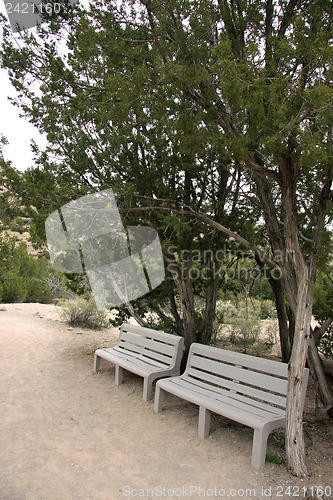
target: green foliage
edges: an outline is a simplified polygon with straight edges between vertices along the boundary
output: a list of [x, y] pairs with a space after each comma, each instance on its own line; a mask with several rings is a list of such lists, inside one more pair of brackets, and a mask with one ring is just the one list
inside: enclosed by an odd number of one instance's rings
[[236, 345], [243, 349], [245, 353], [248, 351], [249, 347], [258, 341], [260, 333], [260, 324], [257, 319], [240, 317], [237, 317], [232, 320], [230, 324], [231, 328], [231, 332], [230, 339], [231, 344]]
[[259, 320], [272, 319], [276, 319], [277, 315], [275, 306], [273, 301], [268, 299], [258, 299], [250, 296], [246, 298], [241, 294], [235, 295], [225, 294], [227, 295], [221, 295], [221, 299], [218, 303], [217, 311], [223, 322], [227, 323], [238, 317], [243, 317], [254, 318]]
[[318, 342], [318, 350], [327, 358], [333, 359], [333, 324], [331, 324], [320, 338]]
[[333, 269], [331, 265], [326, 271], [321, 273], [318, 278], [314, 290], [314, 303], [313, 312], [316, 319], [321, 323], [332, 316], [333, 312], [333, 288], [332, 273]]
[[[333, 294], [332, 271], [332, 264], [326, 271], [321, 273], [317, 281], [314, 291], [314, 305], [313, 309], [314, 315], [319, 324], [323, 324], [325, 320], [332, 318], [333, 312]], [[333, 357], [333, 325], [332, 323], [318, 340], [317, 338], [317, 346], [319, 351], [325, 356], [332, 359]]]
[[99, 311], [96, 306], [95, 301], [91, 298], [80, 297], [78, 298], [65, 301], [59, 304], [62, 308], [61, 315], [64, 321], [65, 321], [72, 326], [77, 326], [95, 329], [100, 329], [109, 326], [109, 322], [107, 314], [103, 311]]
[[[22, 203], [20, 196], [16, 192], [16, 188], [12, 190], [9, 184], [12, 182], [15, 184], [16, 177], [14, 174], [11, 181], [7, 171], [14, 171], [9, 163], [4, 162], [3, 158], [0, 157], [0, 184], [1, 188], [0, 217], [0, 230], [11, 230], [20, 233], [27, 231], [29, 222], [25, 208]], [[2, 144], [0, 139], [0, 149]]]
[[20, 302], [25, 300], [27, 293], [26, 279], [23, 277], [18, 275], [17, 271], [13, 270], [9, 270], [5, 271], [1, 270], [0, 294], [0, 298], [2, 302]]
[[266, 459], [268, 462], [280, 465], [282, 461], [282, 459], [276, 455], [274, 455], [269, 453], [266, 455]]
[[23, 172], [18, 171], [8, 163], [0, 161], [0, 182], [6, 187], [2, 194], [2, 198], [0, 206], [0, 219], [3, 229], [10, 229], [15, 232], [21, 233], [25, 232], [29, 233], [30, 239], [36, 249], [40, 248], [45, 242], [45, 218], [52, 211], [73, 198], [85, 193], [86, 189], [78, 187], [69, 182], [68, 178], [60, 173], [53, 172], [48, 169], [28, 169]]
[[276, 340], [275, 326], [271, 323], [265, 328], [263, 320], [276, 318], [276, 312], [273, 301], [265, 300], [261, 301], [254, 298], [245, 298], [240, 295], [234, 296], [231, 300], [219, 301], [217, 305], [216, 316], [216, 320], [218, 332], [217, 338], [222, 340], [226, 345], [232, 344], [246, 352], [250, 349], [255, 354], [260, 355], [264, 352], [268, 352]]
[[28, 254], [26, 245], [23, 241], [17, 244], [16, 237], [10, 237], [5, 234], [0, 235], [0, 300], [3, 302], [14, 302], [18, 301], [47, 303], [51, 301], [53, 296], [48, 282], [52, 276], [56, 276], [45, 257], [35, 257]]

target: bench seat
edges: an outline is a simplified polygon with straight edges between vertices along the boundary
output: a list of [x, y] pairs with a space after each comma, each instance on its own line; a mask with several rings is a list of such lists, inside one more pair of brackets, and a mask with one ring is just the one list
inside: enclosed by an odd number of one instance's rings
[[144, 378], [143, 399], [148, 401], [151, 396], [153, 382], [158, 379], [164, 377], [179, 375], [184, 339], [175, 335], [135, 325], [123, 324], [120, 329], [119, 339], [117, 345], [112, 348], [104, 348], [95, 350], [94, 365], [94, 373], [98, 372], [101, 358], [113, 363], [117, 366], [115, 375], [116, 385], [120, 385], [123, 380], [123, 370], [127, 370]]
[[[156, 385], [154, 408], [156, 413], [162, 410], [164, 393], [168, 392], [199, 406], [199, 418], [198, 433], [200, 437], [205, 438], [209, 436], [210, 422], [210, 412], [216, 413], [254, 429], [252, 456], [252, 466], [259, 469], [263, 467], [265, 462], [268, 434], [274, 429], [285, 426], [285, 416], [288, 368], [286, 364], [269, 360], [194, 343], [190, 349], [186, 369], [183, 375], [158, 381]], [[305, 368], [305, 390], [307, 384], [309, 370]], [[303, 399], [304, 403], [305, 394], [304, 390]]]

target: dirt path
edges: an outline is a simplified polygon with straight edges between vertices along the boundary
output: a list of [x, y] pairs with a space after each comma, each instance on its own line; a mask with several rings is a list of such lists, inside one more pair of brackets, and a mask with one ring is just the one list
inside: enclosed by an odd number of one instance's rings
[[[147, 499], [216, 498], [292, 498], [292, 493], [299, 491], [299, 498], [304, 498], [302, 487], [320, 485], [332, 487], [333, 458], [331, 445], [332, 427], [330, 423], [325, 424], [321, 443], [327, 442], [324, 459], [314, 432], [308, 453], [310, 477], [302, 481], [289, 475], [284, 466], [268, 463], [263, 471], [257, 472], [250, 469], [252, 431], [217, 417], [212, 420], [212, 432], [209, 439], [202, 441], [197, 436], [198, 408], [171, 396], [167, 400], [167, 407], [162, 414], [154, 415], [152, 402], [142, 401], [142, 379], [128, 373], [124, 384], [118, 388], [114, 382], [114, 366], [102, 360], [100, 374], [92, 375], [93, 351], [100, 346], [111, 345], [117, 338], [117, 329], [98, 331], [71, 328], [60, 322], [56, 306], [35, 304], [10, 304], [1, 306], [0, 317], [0, 390], [1, 412], [0, 461], [0, 500], [72, 500], [76, 499], [103, 500], [143, 498]], [[281, 433], [271, 436], [268, 452], [284, 457]], [[302, 489], [287, 490], [291, 486]]]

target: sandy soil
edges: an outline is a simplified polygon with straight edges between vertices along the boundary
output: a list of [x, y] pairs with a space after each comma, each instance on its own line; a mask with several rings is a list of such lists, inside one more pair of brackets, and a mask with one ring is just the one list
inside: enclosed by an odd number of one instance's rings
[[[56, 305], [9, 304], [0, 306], [0, 367], [1, 425], [0, 448], [0, 500], [58, 500], [85, 499], [96, 500], [146, 498], [190, 499], [213, 498], [333, 498], [333, 454], [332, 445], [333, 425], [325, 417], [315, 421], [314, 400], [311, 390], [307, 403], [306, 425], [307, 459], [309, 477], [303, 480], [292, 477], [286, 470], [284, 460], [283, 431], [274, 432], [269, 439], [268, 452], [282, 457], [282, 465], [267, 463], [265, 469], [258, 472], [250, 468], [252, 431], [217, 416], [212, 419], [212, 431], [208, 440], [197, 438], [198, 408], [170, 395], [162, 414], [154, 414], [152, 402], [142, 401], [142, 379], [127, 373], [122, 387], [116, 387], [114, 381], [114, 366], [102, 360], [100, 374], [93, 375], [93, 351], [98, 347], [114, 345], [117, 337], [117, 329], [94, 331], [69, 327], [60, 321]], [[326, 496], [315, 495], [317, 486], [326, 486]], [[304, 487], [309, 487], [310, 496], [304, 495]]]

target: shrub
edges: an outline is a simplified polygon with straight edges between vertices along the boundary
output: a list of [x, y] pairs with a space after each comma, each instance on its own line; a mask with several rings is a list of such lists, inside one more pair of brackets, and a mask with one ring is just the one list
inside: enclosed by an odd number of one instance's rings
[[[216, 320], [219, 324], [217, 327], [219, 332], [217, 337], [227, 345], [230, 343], [236, 346], [246, 352], [250, 349], [259, 355], [270, 350], [275, 341], [275, 326], [272, 324], [267, 325], [263, 323], [263, 320], [276, 317], [276, 312], [274, 304], [271, 300], [261, 300], [247, 296], [238, 295], [225, 302], [219, 301], [216, 308]], [[265, 333], [265, 326], [269, 327]]]
[[50, 266], [48, 261], [45, 256], [34, 256], [28, 254], [27, 247], [23, 241], [17, 244], [16, 237], [9, 237], [6, 233], [0, 236], [0, 301], [5, 302], [23, 301], [49, 303], [53, 297], [48, 281], [51, 276], [57, 276]]
[[326, 358], [333, 359], [333, 324], [331, 324], [326, 331], [321, 337], [318, 342], [318, 349]]
[[277, 464], [281, 464], [282, 461], [281, 458], [276, 455], [275, 455], [268, 453], [266, 456], [266, 460], [269, 462]]
[[105, 311], [99, 311], [96, 306], [95, 301], [91, 298], [75, 298], [77, 299], [68, 300], [60, 304], [62, 307], [61, 318], [72, 326], [80, 326], [93, 329], [100, 329], [109, 325], [109, 321]]
[[3, 302], [10, 302], [23, 301], [25, 298], [27, 289], [26, 284], [26, 280], [21, 276], [14, 269], [12, 270], [10, 269], [5, 272], [1, 272], [0, 293], [0, 297]]
[[260, 335], [260, 329], [261, 327], [258, 319], [241, 317], [231, 319], [230, 326], [231, 324], [231, 333], [230, 340], [232, 344], [241, 346], [245, 353], [248, 348], [257, 342]]
[[260, 308], [260, 319], [264, 320], [265, 319], [276, 319], [277, 317], [276, 309], [275, 305], [273, 301], [268, 299], [262, 300], [255, 299], [258, 304], [259, 302]]

